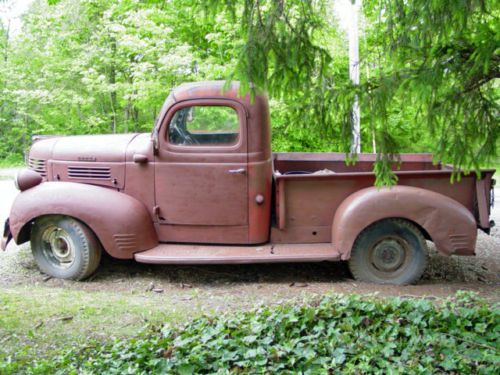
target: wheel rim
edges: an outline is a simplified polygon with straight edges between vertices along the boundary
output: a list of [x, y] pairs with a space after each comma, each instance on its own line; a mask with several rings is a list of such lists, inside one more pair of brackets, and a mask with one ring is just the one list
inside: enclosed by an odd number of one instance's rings
[[56, 226], [50, 226], [43, 232], [42, 239], [42, 248], [44, 256], [51, 264], [57, 267], [65, 269], [70, 267], [73, 263], [75, 259], [75, 246], [71, 237], [64, 229]]
[[370, 263], [374, 268], [382, 273], [386, 273], [388, 274], [393, 273], [399, 270], [403, 267], [407, 260], [409, 252], [409, 247], [408, 243], [400, 238], [394, 237], [386, 237], [377, 242], [370, 250]]

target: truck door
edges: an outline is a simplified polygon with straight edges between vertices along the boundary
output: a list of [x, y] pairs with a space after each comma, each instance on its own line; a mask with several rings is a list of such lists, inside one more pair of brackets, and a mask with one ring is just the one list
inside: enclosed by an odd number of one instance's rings
[[160, 240], [174, 242], [246, 243], [248, 239], [248, 198], [246, 114], [242, 105], [235, 101], [223, 99], [187, 100], [173, 105], [166, 115], [160, 133], [159, 150], [155, 162], [155, 199], [157, 208]]

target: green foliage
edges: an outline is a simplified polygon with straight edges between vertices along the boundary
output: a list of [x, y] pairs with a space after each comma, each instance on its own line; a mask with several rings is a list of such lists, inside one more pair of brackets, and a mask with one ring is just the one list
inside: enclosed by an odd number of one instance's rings
[[[339, 48], [329, 49], [328, 45], [335, 44], [334, 32], [325, 25], [332, 19], [325, 9], [326, 1], [285, 1], [237, 0], [227, 1], [207, 0], [209, 14], [229, 13], [240, 22], [240, 33], [244, 41], [232, 76], [244, 82], [243, 88], [250, 88], [249, 82], [270, 92], [272, 97], [283, 99], [288, 107], [287, 113], [288, 123], [296, 128], [303, 124], [308, 130], [335, 139], [336, 149], [348, 152], [350, 137], [350, 111], [356, 93], [361, 100], [364, 143], [370, 138], [379, 155], [375, 167], [378, 185], [393, 185], [396, 181], [390, 166], [398, 163], [398, 153], [405, 151], [433, 151], [435, 158], [469, 171], [490, 162], [497, 155], [500, 130], [498, 123], [498, 80], [500, 76], [498, 51], [499, 39], [498, 29], [499, 19], [495, 0], [441, 0], [435, 1], [377, 0], [367, 1], [364, 10], [367, 24], [361, 62], [362, 84], [354, 88], [346, 78], [347, 64], [340, 65]], [[339, 70], [339, 65], [345, 68], [342, 74]]]
[[[10, 44], [5, 50], [5, 64], [0, 65], [0, 77], [5, 76], [1, 89], [2, 101], [0, 112], [0, 134], [5, 141], [0, 146], [0, 159], [12, 154], [22, 155], [30, 143], [32, 134], [76, 134], [150, 131], [163, 102], [172, 88], [185, 81], [206, 79], [206, 71], [215, 71], [221, 68], [215, 62], [195, 72], [196, 52], [182, 40], [176, 31], [178, 20], [176, 7], [153, 6], [136, 0], [118, 0], [106, 2], [95, 0], [64, 0], [51, 7], [43, 1], [36, 1], [25, 16], [22, 34], [10, 40]], [[209, 78], [221, 78], [222, 74], [211, 74]]]
[[[276, 1], [233, 0], [229, 1], [207, 0], [199, 5], [209, 19], [220, 17], [236, 24], [239, 40], [235, 47], [235, 63], [227, 78], [241, 81], [241, 91], [254, 93], [257, 89], [266, 91], [274, 101], [272, 106], [273, 124], [273, 133], [278, 139], [273, 145], [277, 145], [277, 151], [349, 151], [350, 139], [350, 111], [354, 96], [348, 76], [347, 52], [341, 33], [337, 30], [329, 2], [322, 1], [304, 1], [300, 0]], [[284, 134], [292, 138], [284, 139]]]
[[332, 61], [326, 47], [314, 41], [321, 39], [327, 28], [325, 19], [320, 12], [325, 10], [323, 2], [315, 1], [290, 0], [286, 2], [269, 0], [257, 1], [231, 1], [227, 2], [208, 0], [202, 5], [208, 14], [221, 14], [228, 19], [238, 23], [241, 37], [244, 43], [239, 45], [236, 65], [231, 78], [237, 79], [242, 83], [241, 91], [245, 93], [259, 87], [269, 92], [273, 98], [295, 98], [298, 92], [307, 92], [319, 88], [316, 79], [328, 76], [328, 64]]
[[198, 106], [194, 107], [188, 107], [191, 112], [189, 122], [186, 127], [191, 132], [200, 132], [202, 133], [207, 132], [212, 133], [235, 132], [239, 132], [239, 121], [237, 112], [233, 108], [222, 106]]
[[4, 168], [19, 167], [24, 166], [25, 162], [21, 155], [17, 154], [11, 154], [4, 159], [0, 159], [0, 168]]
[[485, 374], [494, 373], [500, 364], [499, 348], [500, 305], [490, 304], [470, 293], [459, 292], [454, 298], [433, 302], [421, 299], [403, 299], [395, 298], [384, 300], [355, 296], [330, 296], [302, 305], [285, 305], [259, 308], [248, 312], [218, 316], [203, 316], [180, 327], [167, 326], [131, 340], [118, 340], [107, 344], [92, 343], [83, 348], [72, 348], [56, 358], [35, 360], [29, 363], [17, 363], [14, 359], [0, 364], [0, 371], [9, 372], [22, 371], [29, 374], [51, 373], [120, 374], [173, 373], [181, 374], [202, 373], [302, 373], [306, 374], [329, 373], [406, 373], [410, 374], [453, 373], [472, 373]]
[[[242, 90], [249, 86], [250, 79], [258, 80], [258, 75], [247, 78], [241, 72], [243, 67], [259, 69], [258, 56], [262, 54], [277, 60], [289, 59], [289, 64], [277, 71], [271, 66], [270, 85], [266, 85], [275, 99], [272, 115], [276, 125], [274, 146], [277, 151], [305, 151], [338, 150], [343, 138], [335, 127], [311, 131], [313, 124], [322, 124], [331, 113], [326, 111], [330, 77], [320, 85], [318, 72], [331, 68], [331, 61], [324, 47], [318, 47], [307, 40], [309, 33], [329, 47], [330, 41], [340, 39], [339, 34], [313, 11], [317, 5], [296, 1], [291, 8], [284, 8], [270, 1], [266, 10], [245, 8], [234, 3], [236, 11], [222, 11], [225, 7], [212, 7], [210, 13], [202, 3], [189, 0], [174, 0], [168, 7], [161, 1], [114, 0], [107, 2], [92, 0], [79, 1], [73, 0], [52, 1], [50, 7], [40, 0], [35, 2], [26, 16], [22, 34], [11, 40], [7, 62], [0, 70], [8, 76], [2, 94], [5, 111], [0, 114], [0, 132], [6, 141], [0, 147], [0, 159], [12, 154], [21, 155], [28, 148], [32, 134], [70, 134], [136, 131], [149, 131], [164, 100], [171, 88], [184, 81], [234, 78], [243, 80]], [[287, 52], [296, 44], [302, 46], [291, 61]], [[338, 79], [347, 77], [345, 66], [338, 67]], [[239, 17], [243, 17], [254, 23], [242, 29]], [[268, 25], [259, 36], [254, 34], [260, 30], [260, 21]], [[311, 102], [324, 103], [321, 111]], [[286, 40], [289, 32], [295, 33], [292, 41]], [[255, 36], [251, 46], [245, 38]], [[304, 11], [310, 15], [305, 19], [299, 17]], [[313, 64], [306, 63], [309, 59], [316, 60]], [[269, 43], [262, 43], [262, 38], [267, 39]]]
[[[500, 128], [498, 124], [499, 107], [498, 96], [498, 80], [500, 76], [498, 48], [500, 41], [498, 30], [499, 14], [496, 1], [473, 0], [458, 1], [452, 0], [429, 1], [425, 0], [408, 1], [402, 0], [365, 1], [365, 12], [371, 26], [367, 31], [367, 47], [364, 53], [366, 67], [374, 67], [371, 77], [366, 77], [361, 89], [365, 105], [373, 109], [373, 119], [375, 130], [380, 138], [381, 151], [388, 153], [401, 151], [402, 143], [396, 129], [401, 123], [394, 118], [393, 112], [398, 113], [414, 135], [421, 135], [428, 147], [433, 152], [436, 160], [454, 164], [457, 169], [473, 170], [492, 162], [498, 154]], [[389, 143], [384, 143], [383, 138], [389, 139]]]
[[0, 159], [14, 154], [19, 158], [28, 147], [32, 134], [69, 134], [149, 131], [169, 90], [181, 82], [217, 79], [240, 79], [242, 92], [265, 89], [272, 100], [273, 146], [276, 151], [350, 151], [350, 111], [356, 94], [361, 104], [362, 151], [378, 153], [375, 169], [378, 185], [394, 184], [397, 180], [391, 171], [401, 152], [435, 152], [435, 159], [469, 170], [492, 163], [498, 155], [499, 136], [498, 115], [499, 42], [498, 13], [494, 0], [415, 0], [365, 0], [363, 4], [360, 63], [361, 84], [355, 88], [349, 80], [346, 38], [336, 24], [329, 0], [273, 0], [109, 0], [36, 0], [25, 17], [22, 33], [13, 37], [0, 25], [0, 93], [2, 100], [0, 107]]

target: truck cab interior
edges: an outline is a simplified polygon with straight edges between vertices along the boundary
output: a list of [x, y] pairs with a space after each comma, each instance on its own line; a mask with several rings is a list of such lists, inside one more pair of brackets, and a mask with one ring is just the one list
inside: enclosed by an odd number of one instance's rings
[[216, 145], [232, 145], [238, 143], [239, 133], [239, 125], [237, 113], [231, 107], [223, 106], [193, 106], [180, 109], [175, 114], [170, 123], [169, 130], [169, 139], [171, 144], [178, 145], [188, 145], [192, 146], [201, 145], [205, 146]]

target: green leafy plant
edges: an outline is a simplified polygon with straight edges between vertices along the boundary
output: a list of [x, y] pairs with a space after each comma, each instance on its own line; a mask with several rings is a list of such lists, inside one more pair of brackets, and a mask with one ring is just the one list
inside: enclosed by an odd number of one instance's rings
[[25, 16], [22, 32], [14, 38], [6, 27], [0, 24], [0, 138], [0, 160], [15, 154], [19, 158], [27, 148], [33, 134], [84, 134], [118, 132], [149, 132], [170, 89], [183, 82], [219, 79], [240, 79], [242, 93], [266, 90], [272, 100], [274, 147], [276, 151], [327, 151], [350, 152], [350, 112], [355, 95], [359, 98], [361, 109], [362, 151], [378, 153], [375, 169], [377, 186], [397, 183], [393, 170], [397, 170], [399, 152], [433, 152], [438, 160], [469, 172], [493, 163], [498, 156], [500, 128], [498, 122], [499, 37], [498, 33], [499, 13], [494, 0], [415, 0], [368, 0], [363, 2], [360, 63], [361, 83], [355, 87], [349, 80], [346, 38], [334, 19], [330, 1], [276, 0], [147, 0], [51, 0], [34, 2]]
[[49, 359], [37, 359], [29, 363], [18, 364], [14, 361], [4, 361], [0, 366], [0, 371], [22, 371], [30, 374], [49, 372], [57, 373], [118, 374], [174, 373], [179, 374], [204, 373], [302, 373], [306, 374], [329, 373], [406, 373], [410, 374], [435, 373], [494, 373], [500, 364], [499, 350], [500, 308], [498, 304], [490, 304], [471, 293], [460, 292], [453, 297], [442, 301], [436, 300], [396, 298], [384, 299], [337, 295], [313, 299], [303, 304], [288, 304], [258, 308], [247, 312], [229, 313], [219, 316], [203, 316], [193, 320], [180, 327], [153, 328], [146, 334], [132, 340], [118, 340], [106, 344], [92, 343], [83, 348], [73, 348], [57, 357]]

